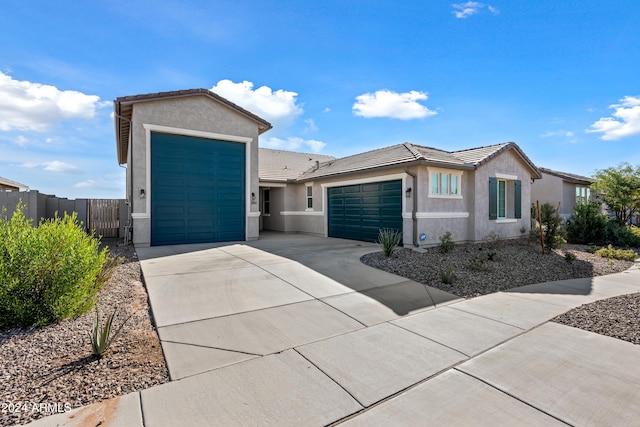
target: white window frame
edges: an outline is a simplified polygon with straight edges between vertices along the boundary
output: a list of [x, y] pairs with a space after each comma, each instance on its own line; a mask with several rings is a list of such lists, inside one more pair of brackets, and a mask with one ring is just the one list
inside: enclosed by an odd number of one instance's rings
[[313, 184], [311, 183], [312, 184], [307, 184], [305, 187], [305, 211], [313, 211]]
[[590, 187], [584, 186], [576, 186], [576, 205], [589, 203], [591, 200], [591, 191]]
[[[429, 183], [428, 187], [429, 189], [428, 197], [431, 198], [456, 199], [463, 199], [462, 190], [462, 179], [463, 171], [428, 167], [427, 170], [428, 171]], [[456, 177], [457, 183], [457, 193], [453, 194], [451, 192], [452, 177]], [[446, 194], [443, 194], [442, 183], [442, 175], [447, 176], [447, 185]], [[437, 174], [437, 184], [436, 186], [437, 192], [434, 192], [433, 178]]]

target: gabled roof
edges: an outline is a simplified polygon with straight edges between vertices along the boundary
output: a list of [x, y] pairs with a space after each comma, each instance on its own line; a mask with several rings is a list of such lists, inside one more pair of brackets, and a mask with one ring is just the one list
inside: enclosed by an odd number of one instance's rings
[[114, 117], [116, 132], [117, 155], [119, 164], [127, 163], [127, 159], [130, 134], [130, 126], [134, 104], [144, 102], [175, 98], [198, 96], [204, 96], [220, 103], [234, 110], [238, 113], [257, 123], [259, 135], [272, 128], [272, 125], [267, 121], [250, 112], [234, 103], [220, 96], [209, 90], [208, 89], [193, 89], [126, 96], [117, 98], [114, 102]]
[[592, 178], [565, 172], [562, 172], [540, 167], [539, 170], [544, 173], [558, 177], [568, 182], [581, 185], [590, 185], [596, 181]]
[[301, 175], [302, 173], [315, 167], [320, 163], [336, 159], [332, 156], [316, 154], [312, 154], [279, 150], [259, 148], [259, 177], [260, 181], [273, 182], [286, 182], [293, 181]]
[[452, 154], [459, 158], [460, 158], [471, 164], [473, 164], [476, 168], [489, 161], [507, 150], [514, 150], [516, 154], [531, 170], [533, 174], [532, 178], [537, 179], [543, 178], [539, 170], [537, 167], [520, 148], [516, 143], [511, 142], [504, 143], [457, 151], [453, 152]]
[[541, 178], [539, 171], [535, 166], [515, 143], [506, 143], [466, 150], [450, 152], [438, 149], [416, 145], [409, 142], [333, 160], [320, 164], [318, 168], [307, 171], [299, 177], [300, 182], [323, 177], [381, 169], [393, 167], [408, 166], [415, 164], [445, 167], [456, 169], [474, 169], [488, 161], [506, 150], [513, 149], [520, 158], [531, 168], [534, 178]]
[[11, 188], [22, 189], [28, 190], [30, 188], [26, 185], [12, 180], [10, 180], [6, 178], [0, 177], [0, 188], [5, 187]]

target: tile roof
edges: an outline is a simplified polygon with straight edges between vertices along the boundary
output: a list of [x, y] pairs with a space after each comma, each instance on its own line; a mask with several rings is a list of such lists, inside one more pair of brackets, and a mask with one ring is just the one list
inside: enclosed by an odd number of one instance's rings
[[589, 185], [596, 181], [595, 179], [588, 177], [583, 176], [570, 173], [552, 170], [547, 168], [539, 167], [539, 170], [544, 173], [556, 176], [568, 182], [578, 184]]
[[318, 162], [321, 163], [336, 159], [332, 156], [317, 154], [313, 154], [261, 148], [259, 150], [259, 178], [261, 181], [274, 182], [283, 182], [292, 181], [299, 177], [302, 173], [313, 168]]
[[489, 146], [451, 152], [433, 148], [421, 146], [409, 143], [404, 143], [338, 159], [320, 164], [318, 169], [307, 171], [299, 177], [299, 180], [307, 180], [341, 174], [358, 172], [387, 167], [406, 165], [417, 163], [461, 169], [474, 169], [507, 149], [515, 149], [517, 153], [532, 169], [536, 178], [540, 177], [536, 167], [520, 149], [515, 143], [504, 143]]
[[119, 164], [127, 163], [128, 149], [133, 105], [137, 103], [164, 99], [197, 96], [205, 96], [223, 104], [257, 123], [259, 134], [261, 134], [272, 128], [272, 125], [267, 121], [221, 96], [207, 89], [200, 88], [196, 89], [192, 89], [144, 94], [129, 96], [118, 97], [114, 102], [114, 119], [116, 130], [117, 158]]

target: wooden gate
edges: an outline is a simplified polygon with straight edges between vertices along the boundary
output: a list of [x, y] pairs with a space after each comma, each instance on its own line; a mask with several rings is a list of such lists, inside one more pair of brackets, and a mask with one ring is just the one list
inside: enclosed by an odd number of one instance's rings
[[119, 238], [119, 207], [120, 199], [89, 199], [88, 208], [88, 230], [95, 230], [96, 235], [104, 237]]

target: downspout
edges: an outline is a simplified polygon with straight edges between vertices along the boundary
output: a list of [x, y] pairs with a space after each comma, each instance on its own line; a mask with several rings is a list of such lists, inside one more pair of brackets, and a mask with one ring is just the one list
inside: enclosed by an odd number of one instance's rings
[[413, 223], [412, 232], [413, 236], [412, 237], [414, 247], [419, 247], [418, 241], [417, 218], [417, 193], [418, 195], [417, 186], [417, 176], [409, 171], [408, 167], [405, 167], [405, 173], [413, 178], [413, 189], [412, 200], [413, 204], [412, 209], [412, 219]]
[[126, 169], [131, 172], [130, 183], [130, 191], [128, 195], [128, 215], [126, 228], [125, 233], [125, 244], [129, 243], [128, 239], [129, 235], [132, 242], [133, 238], [133, 220], [132, 216], [133, 204], [133, 170], [132, 166], [133, 160], [132, 143], [133, 129], [133, 124], [131, 120], [122, 116], [118, 114], [114, 113], [114, 116], [122, 120], [128, 121], [130, 126], [129, 135], [129, 146], [131, 154], [128, 153], [128, 160]]

